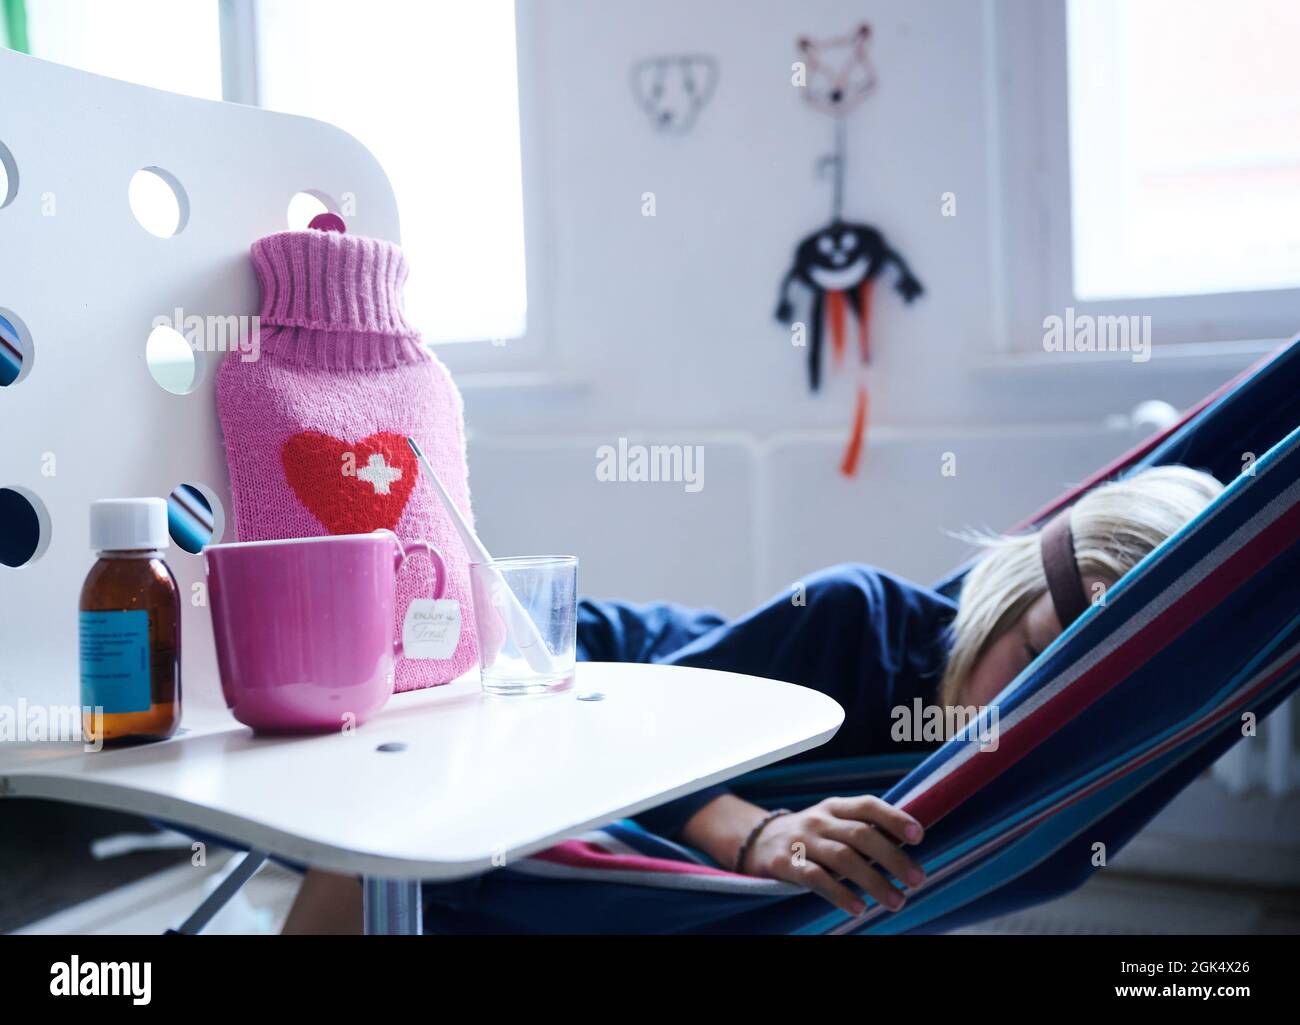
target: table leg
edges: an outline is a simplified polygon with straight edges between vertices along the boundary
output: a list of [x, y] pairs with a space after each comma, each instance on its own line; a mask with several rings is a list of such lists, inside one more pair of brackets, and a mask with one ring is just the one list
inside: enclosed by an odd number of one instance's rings
[[269, 857], [265, 852], [250, 850], [241, 855], [235, 854], [235, 866], [216, 889], [204, 900], [200, 906], [177, 930], [180, 934], [189, 935], [199, 934], [210, 921], [260, 868]]
[[363, 883], [364, 917], [364, 930], [366, 934], [419, 935], [422, 931], [422, 911], [420, 882], [407, 880], [395, 881], [364, 876]]

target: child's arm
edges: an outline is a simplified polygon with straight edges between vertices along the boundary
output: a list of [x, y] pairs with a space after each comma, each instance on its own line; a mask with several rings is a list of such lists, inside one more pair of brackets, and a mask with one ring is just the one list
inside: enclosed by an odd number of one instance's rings
[[308, 870], [282, 929], [282, 935], [330, 934], [339, 935], [360, 935], [363, 931], [363, 908], [361, 883], [357, 877], [337, 874], [313, 868]]
[[683, 841], [715, 858], [723, 867], [805, 885], [847, 913], [857, 915], [866, 910], [863, 902], [843, 881], [855, 883], [890, 911], [900, 909], [905, 896], [872, 865], [878, 865], [913, 889], [924, 883], [924, 871], [900, 849], [896, 836], [906, 843], [918, 843], [924, 834], [917, 820], [875, 797], [832, 797], [800, 812], [785, 813], [766, 822], [746, 850], [742, 865], [735, 866], [741, 847], [770, 813], [731, 794], [723, 794], [701, 808], [688, 820], [680, 835]]

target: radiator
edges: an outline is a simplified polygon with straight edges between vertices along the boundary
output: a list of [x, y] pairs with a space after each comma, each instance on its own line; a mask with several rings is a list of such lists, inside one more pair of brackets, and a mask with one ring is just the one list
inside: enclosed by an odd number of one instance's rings
[[1212, 776], [1235, 794], [1262, 790], [1269, 795], [1278, 797], [1300, 791], [1300, 746], [1296, 745], [1299, 732], [1296, 721], [1300, 706], [1293, 697], [1275, 710], [1268, 719], [1257, 726], [1258, 736], [1242, 739], [1212, 767]]

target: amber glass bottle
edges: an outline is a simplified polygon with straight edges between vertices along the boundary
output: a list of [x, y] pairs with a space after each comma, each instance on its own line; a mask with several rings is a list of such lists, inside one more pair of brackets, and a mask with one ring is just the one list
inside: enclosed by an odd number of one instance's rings
[[160, 553], [168, 544], [166, 501], [156, 498], [103, 500], [91, 504], [91, 545], [100, 555], [87, 576], [80, 595], [80, 649], [83, 738], [87, 743], [163, 739], [174, 734], [181, 716], [180, 650], [180, 604], [176, 582]]

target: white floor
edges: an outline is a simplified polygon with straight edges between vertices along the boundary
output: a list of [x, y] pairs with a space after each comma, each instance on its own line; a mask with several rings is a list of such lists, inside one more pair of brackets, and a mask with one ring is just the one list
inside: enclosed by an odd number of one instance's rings
[[1073, 894], [1053, 902], [962, 930], [962, 934], [1179, 934], [1235, 935], [1267, 933], [1300, 934], [1300, 894], [1245, 889], [1234, 890], [1131, 876], [1112, 871], [1100, 873]]
[[[1120, 874], [1114, 870], [1098, 875], [1076, 893], [1054, 902], [962, 931], [969, 934], [1153, 933], [1158, 934], [1201, 933], [1205, 934], [1300, 933], [1300, 894], [1211, 888]], [[204, 869], [183, 864], [64, 911], [20, 930], [24, 934], [157, 934], [179, 925], [218, 883], [230, 856], [220, 855]], [[265, 934], [279, 931], [301, 880], [296, 874], [268, 862], [203, 932], [210, 934]]]
[[[20, 934], [100, 935], [105, 934], [158, 934], [179, 926], [220, 882], [233, 855], [224, 853], [214, 854], [205, 868], [182, 864], [63, 911], [16, 931]], [[206, 934], [278, 934], [301, 881], [298, 875], [268, 861], [202, 931]]]

